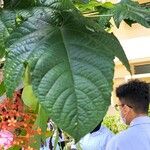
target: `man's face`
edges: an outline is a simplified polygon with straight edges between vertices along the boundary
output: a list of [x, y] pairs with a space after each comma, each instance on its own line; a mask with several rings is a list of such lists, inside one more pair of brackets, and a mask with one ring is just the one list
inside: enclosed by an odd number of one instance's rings
[[130, 117], [131, 118], [130, 114], [131, 108], [132, 107], [130, 107], [124, 103], [123, 104], [122, 100], [118, 100], [117, 105], [115, 105], [119, 108], [117, 108], [120, 113], [120, 116], [124, 123], [128, 125], [129, 125], [131, 121]]

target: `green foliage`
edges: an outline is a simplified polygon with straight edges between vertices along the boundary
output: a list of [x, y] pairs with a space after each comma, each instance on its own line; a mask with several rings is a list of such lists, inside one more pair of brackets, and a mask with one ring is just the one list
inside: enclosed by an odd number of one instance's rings
[[[130, 72], [129, 63], [119, 42], [115, 36], [103, 30], [99, 25], [97, 19], [88, 19], [84, 17], [80, 11], [76, 9], [70, 0], [49, 0], [28, 1], [21, 0], [19, 1], [6, 1], [4, 7], [0, 12], [0, 35], [2, 34], [0, 44], [7, 52], [4, 73], [5, 80], [4, 81], [7, 95], [11, 97], [13, 92], [20, 83], [24, 82], [23, 98], [25, 103], [35, 109], [35, 99], [39, 101], [41, 108], [39, 110], [36, 123], [36, 127], [40, 127], [44, 133], [45, 131], [47, 118], [49, 117], [61, 128], [72, 136], [73, 136], [77, 142], [83, 136], [94, 128], [104, 116], [110, 103], [110, 100], [113, 83], [112, 81], [114, 73], [114, 58], [117, 56]], [[115, 7], [109, 3], [102, 6], [107, 10]], [[35, 144], [35, 148], [39, 147], [40, 140]], [[11, 20], [11, 21], [7, 26], [7, 20]], [[41, 137], [34, 137], [37, 139], [41, 139]], [[7, 8], [7, 13], [5, 13], [5, 8]]]
[[[116, 4], [113, 4], [109, 2], [103, 3], [98, 3], [93, 0], [84, 6], [83, 4], [79, 3], [77, 3], [77, 8], [84, 12], [86, 17], [93, 17], [95, 20], [95, 16], [96, 17], [101, 27], [105, 29], [109, 27], [110, 27], [110, 19], [113, 18], [116, 25], [119, 29], [120, 22], [124, 20], [125, 22], [131, 26], [132, 23], [138, 23], [148, 28], [150, 27], [150, 7], [149, 9], [148, 5], [141, 5], [137, 2], [134, 2], [130, 0], [123, 0], [120, 2]], [[86, 10], [87, 12], [87, 13], [85, 12]], [[93, 12], [94, 10], [94, 14]]]
[[4, 0], [4, 7], [8, 9], [9, 8], [15, 9], [14, 8], [16, 9], [19, 8], [19, 9], [22, 8], [27, 8], [35, 6], [36, 2], [36, 0]]
[[74, 7], [72, 1], [68, 0], [37, 0], [37, 6], [45, 6], [50, 8], [54, 10], [61, 11], [66, 11], [64, 10], [70, 11], [68, 10]]
[[[52, 26], [51, 21], [52, 17], [51, 12], [47, 10], [42, 16], [32, 16], [26, 21], [9, 37], [14, 43], [9, 48], [10, 52], [5, 65], [5, 81], [7, 89], [7, 93], [9, 96], [20, 81], [24, 70], [23, 62], [28, 61], [31, 66], [31, 78], [33, 90], [42, 106], [44, 107], [53, 121], [61, 128], [78, 140], [90, 130], [102, 119], [105, 114], [110, 103], [110, 97], [112, 89], [112, 84], [114, 63], [113, 62], [114, 56], [118, 56], [129, 69], [128, 62], [118, 41], [113, 35], [105, 32], [93, 32], [87, 29], [85, 25], [81, 20], [77, 13], [71, 12], [73, 13], [63, 12], [61, 15], [65, 20], [61, 26]], [[91, 122], [86, 128], [85, 125]], [[13, 82], [13, 85], [8, 83]], [[32, 64], [33, 60], [35, 64]], [[13, 72], [11, 71], [13, 67]]]
[[38, 134], [36, 134], [33, 138], [32, 137], [30, 141], [32, 142], [30, 143], [33, 148], [35, 149], [39, 149], [39, 148], [41, 144], [41, 142], [45, 141], [46, 139], [46, 132], [47, 126], [48, 116], [44, 109], [43, 110], [42, 106], [39, 106], [39, 108], [38, 115], [34, 124], [34, 127], [32, 128], [36, 129], [34, 130], [41, 129], [41, 134], [36, 135]]
[[150, 23], [148, 21], [150, 17], [150, 9], [147, 9], [140, 6], [138, 2], [134, 2], [129, 0], [124, 0], [122, 1], [116, 5], [115, 4], [115, 8], [113, 8], [113, 17], [116, 25], [118, 28], [122, 20], [127, 19], [137, 22], [144, 26], [148, 28], [150, 27]]
[[5, 43], [7, 39], [10, 35], [14, 29], [16, 25], [16, 16], [14, 12], [13, 11], [3, 10], [5, 11], [0, 10], [0, 58], [2, 58], [5, 54]]
[[84, 12], [88, 12], [89, 14], [90, 11], [94, 11], [96, 6], [99, 6], [103, 4], [99, 2], [94, 0], [91, 0], [87, 3], [81, 3], [81, 1], [76, 1], [74, 2], [76, 7], [81, 11]]
[[114, 5], [112, 3], [108, 2], [105, 3], [100, 6], [96, 7], [96, 11], [97, 9], [100, 14], [100, 18], [99, 16], [98, 23], [99, 23], [101, 27], [105, 29], [106, 27], [106, 29], [111, 27], [111, 25], [110, 20], [113, 15], [111, 11], [114, 7]]
[[126, 129], [127, 129], [127, 125], [125, 125], [125, 124], [121, 122], [120, 117], [119, 115], [114, 115], [116, 116], [106, 116], [103, 121], [103, 124], [107, 127], [114, 133], [116, 134]]
[[2, 96], [6, 91], [4, 83], [4, 82], [3, 80], [0, 84], [0, 96]]

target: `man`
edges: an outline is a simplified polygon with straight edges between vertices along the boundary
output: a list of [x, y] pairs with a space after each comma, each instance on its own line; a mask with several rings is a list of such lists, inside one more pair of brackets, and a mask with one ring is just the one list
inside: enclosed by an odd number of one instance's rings
[[148, 116], [148, 111], [150, 98], [149, 87], [147, 83], [137, 80], [132, 80], [127, 83], [120, 86], [116, 89], [116, 95], [119, 99], [118, 104], [115, 106], [119, 109], [122, 120], [128, 125], [130, 127], [126, 130], [113, 137], [108, 144], [106, 150], [150, 150], [150, 119]]
[[86, 150], [106, 150], [106, 146], [108, 142], [114, 135], [111, 131], [100, 123], [100, 124], [97, 125], [97, 126], [94, 130], [87, 134], [82, 138], [81, 139], [76, 145], [72, 145], [71, 148], [71, 150], [75, 150], [78, 149], [79, 146], [79, 149]]

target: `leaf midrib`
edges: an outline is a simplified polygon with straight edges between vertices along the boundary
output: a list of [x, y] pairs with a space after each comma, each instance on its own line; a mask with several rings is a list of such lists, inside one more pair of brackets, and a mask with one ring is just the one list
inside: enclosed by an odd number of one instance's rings
[[[66, 50], [67, 55], [68, 57], [69, 65], [71, 72], [70, 70], [72, 80], [73, 82], [72, 86], [74, 87], [75, 83], [75, 80], [72, 72], [73, 72], [71, 65], [71, 62], [69, 53], [67, 49], [67, 45], [65, 41], [65, 38], [63, 34], [63, 28], [58, 28], [60, 29], [60, 33], [62, 38], [63, 44], [64, 42], [64, 47]], [[75, 88], [73, 88], [74, 90], [75, 96], [77, 101], [76, 102], [76, 108], [77, 108], [76, 110], [77, 114], [76, 112], [77, 119], [77, 123], [76, 121], [75, 125], [77, 129], [79, 128], [78, 123], [79, 122], [78, 119], [79, 118], [78, 115], [78, 109], [79, 111], [78, 104], [78, 99], [76, 93]], [[78, 129], [77, 131], [79, 131]]]

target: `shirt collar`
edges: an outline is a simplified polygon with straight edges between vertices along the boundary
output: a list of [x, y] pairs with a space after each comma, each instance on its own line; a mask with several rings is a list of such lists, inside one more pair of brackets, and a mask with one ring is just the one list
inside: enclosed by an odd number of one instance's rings
[[150, 117], [146, 116], [139, 116], [141, 117], [137, 117], [132, 120], [130, 124], [130, 127], [137, 125], [144, 124], [150, 124]]
[[106, 132], [105, 128], [102, 124], [100, 128], [100, 129], [95, 132], [91, 133], [90, 134], [90, 135], [95, 136], [99, 134], [103, 134], [101, 133]]

